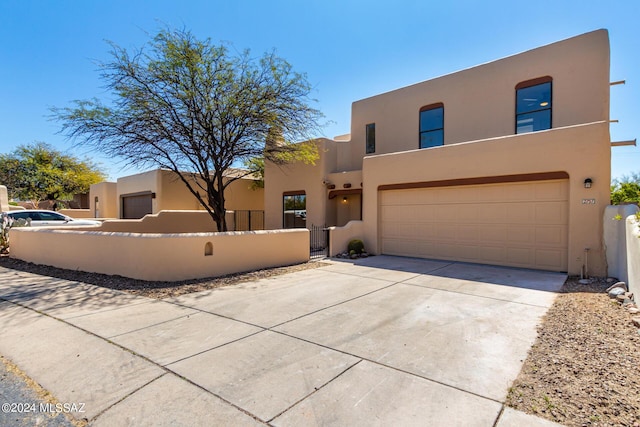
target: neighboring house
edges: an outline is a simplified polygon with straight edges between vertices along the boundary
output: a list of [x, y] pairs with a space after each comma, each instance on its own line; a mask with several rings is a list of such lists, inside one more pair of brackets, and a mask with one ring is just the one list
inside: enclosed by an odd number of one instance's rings
[[606, 264], [602, 242], [604, 209], [610, 198], [609, 71], [609, 43], [607, 30], [600, 30], [352, 103], [351, 134], [334, 140], [318, 139], [321, 156], [314, 166], [298, 163], [283, 167], [267, 163], [265, 170], [265, 227], [270, 229], [316, 225], [342, 226], [351, 220], [361, 220], [361, 237], [370, 253], [453, 260], [558, 271], [580, 274], [585, 267], [591, 275], [606, 275]]
[[[102, 218], [137, 219], [149, 214], [155, 214], [162, 210], [204, 210], [193, 194], [187, 189], [186, 185], [169, 170], [159, 169], [119, 178], [116, 183], [106, 182], [92, 185], [90, 191], [90, 202], [91, 217]], [[226, 207], [227, 211], [238, 210], [245, 210], [262, 211], [264, 207], [264, 191], [260, 188], [253, 189], [254, 177], [248, 176], [236, 180], [229, 185], [225, 191]], [[241, 172], [233, 170], [229, 172], [230, 176]]]

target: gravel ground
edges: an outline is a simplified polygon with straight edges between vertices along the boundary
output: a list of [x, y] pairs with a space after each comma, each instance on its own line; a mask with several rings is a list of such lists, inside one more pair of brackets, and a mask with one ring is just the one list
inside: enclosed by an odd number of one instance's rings
[[249, 272], [233, 274], [220, 277], [170, 282], [153, 282], [95, 273], [89, 273], [34, 264], [11, 258], [7, 256], [0, 256], [0, 266], [22, 271], [91, 284], [107, 288], [119, 290], [142, 296], [159, 299], [178, 296], [186, 294], [235, 284], [243, 282], [252, 281], [298, 271], [321, 267], [328, 264], [315, 261], [290, 266], [271, 268]]
[[[538, 328], [538, 337], [525, 360], [520, 374], [510, 389], [507, 399], [508, 406], [569, 426], [640, 426], [640, 333], [632, 323], [630, 314], [607, 296], [605, 289], [611, 284], [601, 279], [586, 285], [578, 283], [578, 278], [570, 277], [565, 283], [560, 294]], [[292, 266], [268, 269], [216, 278], [177, 282], [149, 282], [99, 274], [92, 274], [36, 265], [0, 256], [0, 266], [33, 273], [83, 282], [159, 299], [190, 293], [327, 265], [321, 262], [313, 262]]]
[[607, 296], [605, 289], [612, 284], [599, 279], [590, 284], [582, 286], [575, 277], [566, 281], [560, 294], [539, 327], [537, 341], [531, 349], [520, 373], [510, 390], [507, 400], [508, 406], [569, 426], [640, 426], [640, 333], [633, 324], [629, 312]]

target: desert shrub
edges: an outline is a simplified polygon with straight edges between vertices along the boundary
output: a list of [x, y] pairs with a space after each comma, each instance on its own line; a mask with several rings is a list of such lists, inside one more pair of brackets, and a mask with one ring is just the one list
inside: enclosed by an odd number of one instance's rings
[[361, 240], [357, 239], [355, 239], [350, 241], [348, 245], [348, 249], [349, 253], [352, 253], [352, 251], [356, 254], [360, 254], [365, 251], [364, 250], [364, 244]]
[[31, 226], [30, 220], [21, 219], [15, 220], [7, 215], [6, 213], [2, 213], [0, 219], [0, 254], [4, 254], [9, 252], [9, 232], [11, 228], [18, 227]]
[[0, 253], [7, 253], [9, 246], [9, 230], [13, 222], [13, 219], [9, 217], [6, 213], [2, 213], [0, 220]]

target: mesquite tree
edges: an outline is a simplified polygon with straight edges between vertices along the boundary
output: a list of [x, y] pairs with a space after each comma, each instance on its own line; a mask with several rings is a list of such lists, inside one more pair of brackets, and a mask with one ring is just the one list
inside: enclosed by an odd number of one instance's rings
[[101, 64], [101, 76], [113, 98], [107, 105], [98, 99], [75, 101], [73, 108], [53, 108], [54, 118], [62, 122], [62, 132], [80, 145], [87, 145], [113, 158], [120, 158], [137, 167], [155, 166], [173, 171], [217, 223], [218, 231], [226, 231], [224, 190], [230, 183], [243, 175], [225, 173], [233, 166], [255, 164], [250, 160], [260, 156], [280, 164], [300, 159], [311, 163], [318, 155], [313, 143], [294, 144], [295, 141], [309, 141], [311, 136], [319, 130], [320, 111], [312, 107], [311, 87], [305, 75], [293, 71], [292, 66], [272, 52], [255, 59], [248, 51], [236, 53], [223, 44], [215, 46], [209, 39], [199, 40], [188, 31], [167, 29], [159, 32], [145, 47], [132, 53], [114, 44], [111, 51], [112, 61]]

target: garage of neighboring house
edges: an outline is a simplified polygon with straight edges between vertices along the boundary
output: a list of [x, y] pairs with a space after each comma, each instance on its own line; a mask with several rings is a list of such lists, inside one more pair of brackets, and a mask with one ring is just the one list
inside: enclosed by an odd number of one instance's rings
[[382, 253], [386, 254], [460, 261], [558, 271], [567, 271], [569, 199], [569, 182], [567, 173], [558, 172], [546, 174], [403, 184], [384, 185], [379, 187], [379, 232]]
[[149, 192], [141, 192], [143, 193], [127, 194], [121, 196], [121, 202], [122, 212], [121, 218], [126, 219], [139, 219], [153, 212], [153, 203], [152, 201], [155, 196], [155, 193]]

